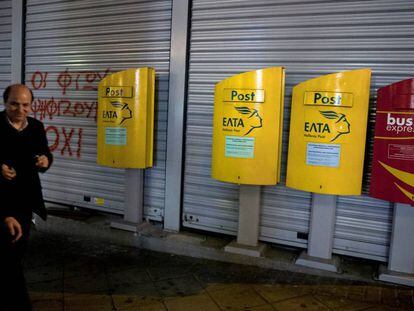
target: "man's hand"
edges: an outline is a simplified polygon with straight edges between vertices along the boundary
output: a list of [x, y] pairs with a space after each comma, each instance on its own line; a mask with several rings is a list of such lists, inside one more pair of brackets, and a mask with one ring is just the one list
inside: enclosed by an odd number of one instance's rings
[[2, 164], [1, 168], [2, 176], [7, 180], [11, 180], [15, 178], [16, 176], [16, 172], [13, 168], [6, 165], [7, 164]]
[[14, 238], [12, 241], [13, 243], [17, 241], [21, 238], [23, 234], [21, 226], [19, 222], [13, 217], [6, 217], [4, 221], [7, 227], [9, 232]]
[[44, 155], [39, 155], [41, 156], [36, 156], [36, 166], [39, 168], [48, 168], [49, 164], [49, 159]]

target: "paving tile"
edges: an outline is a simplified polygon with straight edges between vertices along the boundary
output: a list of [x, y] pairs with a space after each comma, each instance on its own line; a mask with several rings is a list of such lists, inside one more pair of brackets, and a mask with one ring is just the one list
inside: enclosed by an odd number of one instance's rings
[[63, 283], [61, 279], [60, 280], [46, 281], [35, 283], [26, 284], [27, 286], [31, 300], [33, 301], [44, 300], [63, 300]]
[[231, 284], [224, 287], [216, 288], [218, 287], [207, 288], [208, 293], [217, 304], [223, 309], [230, 310], [251, 308], [257, 306], [265, 305], [266, 301], [258, 294], [252, 286], [244, 284]]
[[325, 311], [329, 310], [329, 308], [325, 306], [316, 299], [310, 295], [306, 295], [308, 296], [303, 296], [290, 299], [279, 302], [273, 303], [272, 305], [279, 311], [305, 310], [316, 311]]
[[377, 303], [381, 301], [381, 297], [382, 287], [380, 286], [367, 286], [364, 298], [364, 301], [373, 303]]
[[396, 305], [398, 301], [397, 296], [398, 298], [398, 292], [396, 288], [392, 287], [383, 287], [381, 293], [381, 303], [390, 306], [396, 306]]
[[148, 305], [140, 306], [139, 309], [132, 309], [135, 311], [163, 311], [167, 310], [163, 303], [157, 302], [159, 303], [156, 303]]
[[53, 292], [45, 292], [29, 291], [29, 295], [32, 302], [45, 301], [54, 300], [59, 301], [63, 301], [63, 293]]
[[192, 295], [202, 293], [205, 291], [200, 284], [195, 278], [191, 276], [186, 276], [188, 277], [184, 277], [166, 280], [154, 282], [155, 286], [162, 296], [166, 298], [169, 297], [180, 297]]
[[175, 298], [166, 299], [164, 303], [169, 311], [195, 311], [193, 310], [202, 311], [216, 311], [214, 310], [220, 311], [220, 308], [216, 304], [207, 294], [203, 293], [203, 294], [189, 296], [185, 297]]
[[114, 272], [111, 272], [107, 273], [107, 277], [110, 288], [112, 288], [117, 285], [120, 284], [136, 284], [148, 282], [152, 282], [146, 270], [141, 268], [129, 268], [131, 269], [122, 270]]
[[64, 270], [64, 278], [70, 277], [87, 276], [92, 275], [96, 275], [106, 272], [104, 263], [94, 258], [86, 257], [88, 258], [79, 257], [81, 258], [73, 258], [72, 260], [68, 259], [65, 261]]
[[63, 311], [64, 307], [63, 303], [63, 299], [61, 300], [54, 300], [50, 299], [48, 300], [42, 300], [32, 301], [32, 305], [33, 311]]
[[109, 293], [109, 288], [106, 277], [103, 273], [99, 275], [82, 276], [76, 277], [70, 277], [64, 279], [64, 293], [100, 293], [104, 294]]
[[151, 281], [146, 283], [136, 284], [121, 284], [113, 291], [112, 296], [116, 308], [120, 307], [124, 308], [128, 308], [132, 306], [139, 306], [156, 304], [162, 301], [162, 298], [155, 286]]
[[64, 294], [64, 311], [84, 311], [86, 310], [91, 311], [112, 311], [113, 309], [112, 299], [110, 295], [88, 294]]
[[150, 306], [156, 308], [157, 306], [164, 310], [164, 306], [160, 297], [153, 296], [149, 295], [145, 296], [139, 296], [131, 294], [130, 295], [114, 294], [113, 293], [112, 297], [116, 310], [140, 310], [144, 307], [148, 307]]
[[271, 285], [263, 284], [265, 285], [259, 284], [261, 285], [253, 285], [253, 288], [267, 301], [271, 303], [296, 297], [305, 295], [307, 293], [308, 287], [304, 287], [296, 285], [291, 286], [287, 285]]
[[62, 291], [56, 291], [37, 288], [36, 290], [30, 290], [29, 293], [32, 305], [34, 311], [40, 310], [42, 311], [63, 310], [63, 303], [64, 297]]
[[336, 278], [315, 276], [226, 263], [166, 254], [103, 243], [95, 240], [75, 239], [61, 235], [47, 234], [36, 231], [30, 259], [25, 265], [28, 286], [35, 311], [50, 310], [78, 310], [82, 311], [97, 310], [152, 310], [156, 311], [177, 310], [254, 310], [258, 311], [277, 310], [342, 310], [346, 311], [369, 310], [414, 310], [413, 306], [412, 289], [402, 286], [387, 285], [380, 282], [357, 282]]
[[321, 285], [314, 287], [312, 292], [316, 295], [333, 296], [340, 298], [348, 298], [349, 295], [350, 285], [344, 285], [338, 284], [340, 285]]
[[348, 293], [347, 298], [351, 299], [352, 300], [358, 300], [362, 301], [365, 299], [367, 290], [367, 286], [365, 285], [351, 285], [350, 287], [349, 285], [347, 289]]
[[343, 298], [326, 296], [320, 295], [322, 296], [315, 296], [315, 298], [321, 302], [326, 306], [332, 310], [351, 311], [353, 311], [364, 310], [373, 306], [373, 304], [368, 303], [364, 302], [356, 301]]
[[141, 250], [137, 249], [134, 251], [128, 249], [124, 249], [120, 248], [121, 249], [116, 249], [116, 253], [109, 254], [104, 258], [102, 258], [102, 263], [105, 267], [106, 271], [111, 272], [115, 272], [132, 269], [133, 268], [142, 268], [146, 267], [142, 262], [144, 255], [141, 254]]
[[398, 311], [403, 310], [403, 309], [392, 307], [376, 304], [374, 306], [363, 310], [366, 311]]
[[[397, 290], [397, 298], [400, 303], [404, 305], [412, 305], [414, 304], [413, 297], [413, 290], [408, 288], [406, 289], [401, 289]], [[414, 307], [413, 308], [414, 310]]]
[[259, 311], [272, 311], [276, 310], [272, 305], [268, 304], [264, 305], [263, 305], [249, 308], [245, 309], [242, 310]]
[[385, 307], [393, 308], [400, 310], [414, 310], [414, 303], [412, 295], [413, 292], [412, 289], [403, 287], [399, 288], [398, 287], [382, 286], [369, 286], [366, 292], [370, 295], [364, 299], [367, 301], [375, 301], [375, 303], [379, 303]]
[[38, 282], [60, 279], [63, 277], [63, 263], [59, 265], [39, 266], [35, 267], [31, 267], [24, 272], [26, 280], [27, 283]]

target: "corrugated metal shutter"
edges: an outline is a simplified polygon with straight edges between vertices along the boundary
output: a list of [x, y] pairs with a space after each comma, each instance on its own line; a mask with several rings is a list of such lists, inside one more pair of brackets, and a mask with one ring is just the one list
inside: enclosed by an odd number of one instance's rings
[[34, 115], [45, 122], [48, 129], [49, 144], [54, 148], [55, 162], [53, 167], [43, 178], [44, 191], [47, 200], [118, 213], [123, 213], [125, 177], [123, 170], [106, 168], [96, 165], [96, 121], [97, 87], [99, 80], [109, 73], [127, 69], [149, 66], [156, 69], [156, 106], [154, 167], [145, 171], [145, 184], [144, 195], [145, 215], [151, 219], [162, 220], [164, 206], [166, 134], [171, 18], [171, 1], [142, 1], [120, 0], [115, 2], [107, 0], [68, 1], [60, 0], [28, 0], [26, 18], [26, 53], [25, 74], [26, 82], [34, 88], [37, 100], [34, 104]]
[[[414, 1], [389, 1], [383, 0], [361, 1], [310, 1], [306, 0], [252, 1], [202, 1], [194, 0], [192, 10], [186, 139], [183, 225], [189, 227], [233, 234], [237, 232], [238, 210], [238, 187], [210, 179], [210, 164], [214, 84], [225, 78], [238, 73], [273, 66], [286, 66], [286, 85], [284, 138], [282, 180], [286, 175], [286, 160], [292, 87], [298, 83], [317, 76], [339, 71], [368, 67], [372, 68], [370, 128], [373, 124], [375, 113], [375, 92], [381, 86], [412, 76], [414, 56], [414, 43], [411, 39], [414, 28]], [[339, 197], [335, 234], [334, 252], [386, 261], [392, 215], [390, 204], [364, 196]], [[310, 212], [311, 194], [286, 188], [283, 181], [278, 187], [262, 187], [261, 240], [306, 247]], [[369, 141], [367, 155], [371, 152]], [[364, 189], [368, 188], [366, 179]]]
[[[12, 23], [12, 10], [11, 6], [12, 4], [11, 0], [2, 0], [0, 3], [0, 90], [4, 90], [11, 82], [11, 45]], [[1, 100], [0, 107], [3, 107], [3, 101]]]

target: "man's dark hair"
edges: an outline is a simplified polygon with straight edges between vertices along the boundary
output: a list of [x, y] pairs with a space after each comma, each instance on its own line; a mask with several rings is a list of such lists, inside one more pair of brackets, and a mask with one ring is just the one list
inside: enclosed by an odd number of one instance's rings
[[30, 93], [32, 98], [31, 102], [33, 102], [34, 98], [34, 96], [32, 90], [25, 85], [23, 84], [12, 84], [14, 85], [10, 85], [4, 90], [3, 95], [3, 101], [5, 105], [8, 101], [9, 95], [13, 87], [22, 86], [26, 87], [28, 89]]

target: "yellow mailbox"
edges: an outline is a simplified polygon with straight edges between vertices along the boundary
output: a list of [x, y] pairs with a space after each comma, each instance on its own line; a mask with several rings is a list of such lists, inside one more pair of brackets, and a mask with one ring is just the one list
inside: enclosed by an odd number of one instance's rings
[[112, 74], [106, 77], [100, 81], [98, 89], [98, 109], [97, 162], [101, 165], [120, 168], [144, 168], [152, 166], [153, 156], [154, 101], [155, 70], [151, 68], [142, 68], [138, 69], [130, 69]]
[[342, 72], [320, 77], [300, 83], [293, 88], [289, 143], [287, 177], [286, 185], [296, 189], [323, 194], [340, 195], [360, 195], [361, 191], [365, 146], [371, 70], [366, 69]]
[[280, 179], [281, 146], [282, 138], [284, 83], [284, 67], [274, 67], [240, 74], [221, 81], [215, 86], [215, 93], [213, 135], [212, 177], [221, 181], [241, 184], [264, 185], [275, 185]]

